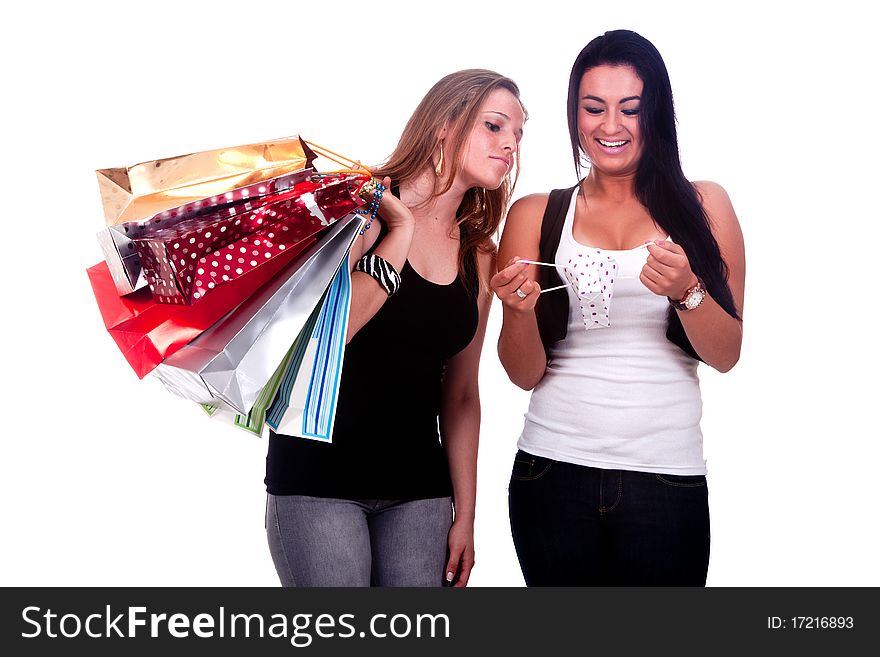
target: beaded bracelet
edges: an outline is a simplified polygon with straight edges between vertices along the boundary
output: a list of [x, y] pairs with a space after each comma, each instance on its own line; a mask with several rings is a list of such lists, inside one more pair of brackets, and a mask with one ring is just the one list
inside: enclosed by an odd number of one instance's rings
[[369, 215], [369, 219], [360, 231], [360, 235], [363, 235], [365, 231], [369, 229], [372, 223], [376, 218], [379, 206], [385, 187], [382, 183], [377, 183], [373, 192], [373, 195], [370, 203], [366, 209], [359, 208], [355, 210], [356, 213], [365, 215]]
[[373, 254], [368, 254], [359, 259], [355, 265], [354, 270], [365, 273], [374, 278], [385, 291], [389, 297], [396, 293], [400, 286], [401, 278], [399, 274], [393, 266], [384, 259], [377, 255]]

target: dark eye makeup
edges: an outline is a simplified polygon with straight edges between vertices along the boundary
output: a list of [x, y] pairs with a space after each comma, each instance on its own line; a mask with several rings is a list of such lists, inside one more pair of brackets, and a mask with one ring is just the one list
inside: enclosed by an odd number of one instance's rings
[[[585, 107], [584, 109], [588, 114], [593, 115], [597, 115], [601, 114], [604, 110], [603, 108], [593, 107]], [[621, 110], [621, 113], [627, 116], [635, 116], [639, 114], [639, 108], [630, 108]]]

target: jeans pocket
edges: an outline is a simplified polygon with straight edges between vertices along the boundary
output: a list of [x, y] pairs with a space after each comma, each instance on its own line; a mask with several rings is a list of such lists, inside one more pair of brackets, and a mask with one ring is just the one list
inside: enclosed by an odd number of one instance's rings
[[517, 481], [531, 481], [539, 479], [547, 474], [550, 470], [554, 462], [552, 459], [536, 456], [519, 450], [515, 457], [511, 479]]
[[705, 475], [684, 475], [662, 474], [655, 474], [656, 479], [665, 485], [680, 488], [705, 488], [707, 484]]

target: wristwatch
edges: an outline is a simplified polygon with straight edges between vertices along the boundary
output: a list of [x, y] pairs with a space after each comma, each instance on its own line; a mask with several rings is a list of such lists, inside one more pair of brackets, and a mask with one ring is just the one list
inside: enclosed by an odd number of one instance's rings
[[706, 296], [706, 292], [701, 280], [697, 277], [697, 283], [688, 289], [679, 301], [674, 300], [668, 297], [670, 303], [676, 310], [685, 311], [693, 310], [698, 307]]

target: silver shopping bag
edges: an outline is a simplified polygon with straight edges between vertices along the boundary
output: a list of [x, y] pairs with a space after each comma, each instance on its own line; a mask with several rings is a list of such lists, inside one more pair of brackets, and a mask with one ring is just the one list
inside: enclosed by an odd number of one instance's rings
[[271, 281], [200, 336], [165, 360], [153, 371], [169, 390], [188, 399], [205, 404], [222, 402], [238, 413], [247, 414], [299, 335], [315, 309], [322, 301], [327, 290], [348, 253], [363, 223], [361, 216], [353, 214], [333, 225], [317, 244], [305, 251]]

